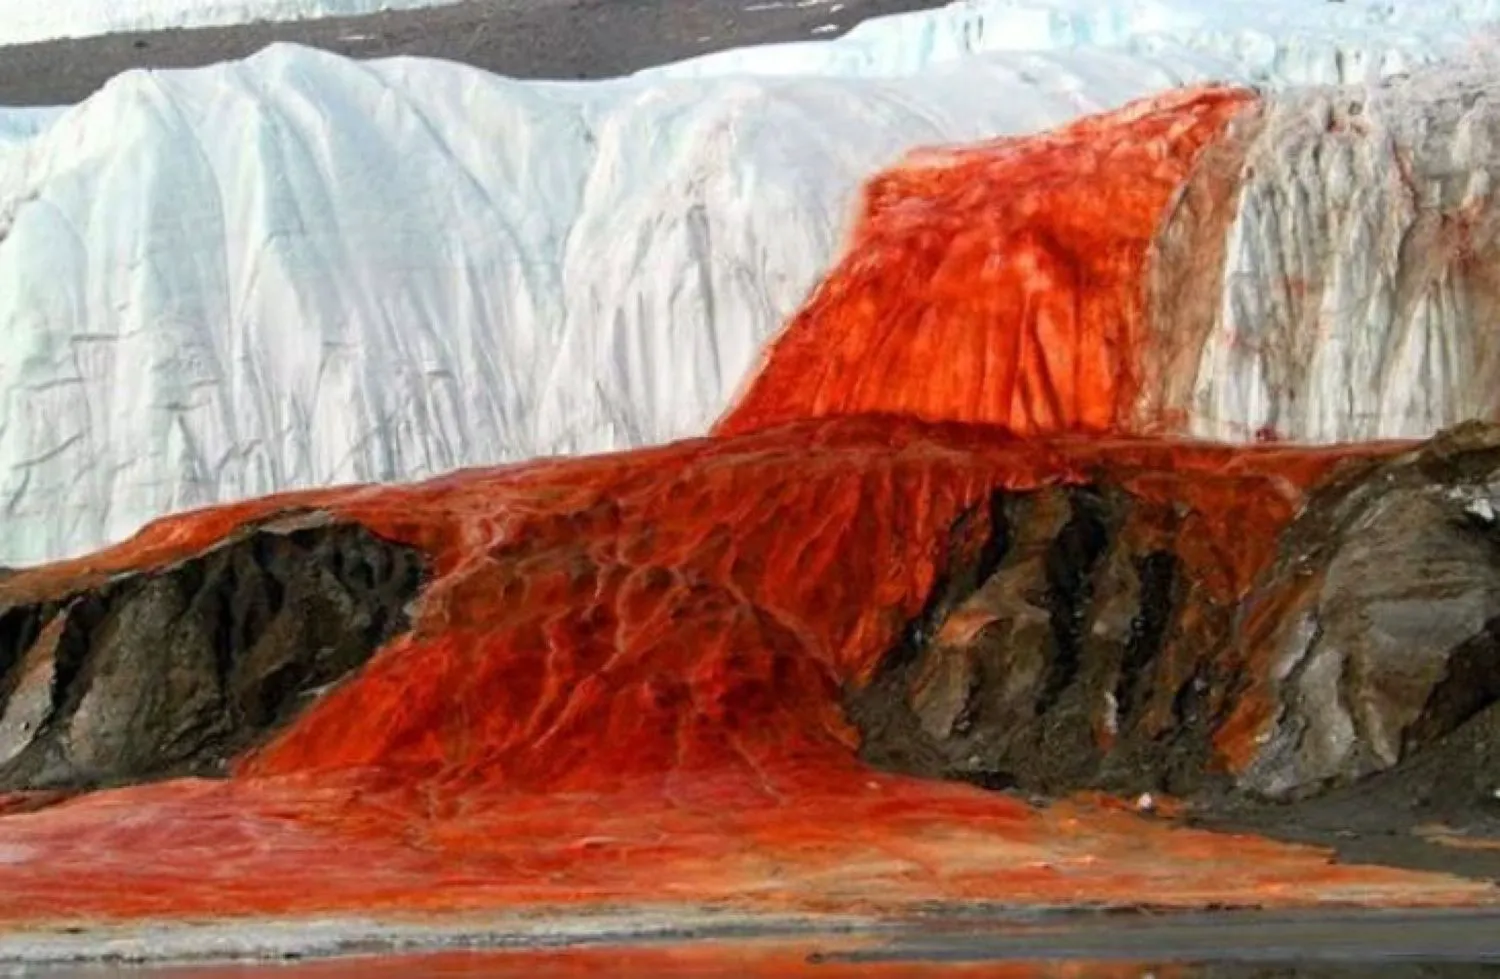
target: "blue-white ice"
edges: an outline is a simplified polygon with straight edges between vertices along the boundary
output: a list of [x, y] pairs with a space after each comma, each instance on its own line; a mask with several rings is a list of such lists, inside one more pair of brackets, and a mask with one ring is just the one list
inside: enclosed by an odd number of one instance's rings
[[703, 56], [642, 72], [651, 76], [748, 74], [791, 75], [907, 76], [974, 54], [1057, 50], [1085, 46], [1116, 48], [1148, 56], [1179, 46], [1233, 61], [1239, 77], [1269, 84], [1331, 83], [1357, 81], [1426, 63], [1440, 54], [1490, 43], [1493, 24], [1500, 18], [1500, 0], [1103, 0], [960, 0], [942, 8], [869, 20], [833, 42], [810, 41], [739, 49]]

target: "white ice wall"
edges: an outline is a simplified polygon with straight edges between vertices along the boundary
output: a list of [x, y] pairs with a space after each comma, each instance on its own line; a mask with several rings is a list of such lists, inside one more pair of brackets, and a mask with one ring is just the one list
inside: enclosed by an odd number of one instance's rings
[[67, 111], [65, 107], [0, 107], [0, 149], [9, 144], [27, 141], [40, 133]]
[[1500, 202], [1500, 81], [1491, 65], [1473, 69], [1439, 69], [1369, 92], [1342, 90], [1296, 93], [1270, 100], [1240, 168], [1235, 209], [1227, 228], [1219, 299], [1198, 358], [1191, 398], [1181, 406], [1196, 436], [1239, 441], [1265, 430], [1287, 440], [1318, 443], [1423, 437], [1467, 419], [1500, 417]]
[[191, 72], [124, 75], [31, 140], [0, 151], [0, 563], [23, 563], [89, 549], [168, 511], [301, 485], [416, 478], [457, 466], [633, 445], [701, 432], [727, 401], [766, 338], [800, 302], [836, 251], [853, 197], [864, 177], [915, 144], [1039, 129], [1197, 76], [1201, 66], [1094, 51], [1048, 58], [977, 60], [906, 83], [836, 79], [541, 85], [515, 83], [454, 64], [409, 60], [363, 64], [304, 48], [275, 47], [244, 63]]
[[[0, 146], [0, 564], [26, 563], [88, 550], [168, 511], [294, 487], [350, 481], [412, 479], [457, 466], [642, 444], [700, 432], [722, 408], [762, 346], [831, 261], [861, 180], [914, 145], [1034, 131], [1186, 81], [1259, 77], [1270, 63], [1277, 82], [1306, 81], [1306, 60], [1157, 39], [1132, 51], [1007, 52], [955, 60], [928, 44], [933, 63], [911, 77], [742, 78], [743, 64], [682, 79], [650, 75], [599, 84], [521, 84], [450, 63], [412, 60], [360, 63], [301, 48], [275, 47], [246, 62], [186, 72], [129, 73], [54, 120], [34, 116]], [[1400, 44], [1427, 58], [1455, 43], [1441, 26], [1427, 40], [1412, 24], [1370, 24], [1362, 5], [1347, 3], [1353, 26], [1337, 50], [1345, 63], [1363, 63]]]
[[717, 52], [649, 70], [641, 74], [676, 77], [732, 74], [900, 76], [921, 72], [931, 65], [975, 54], [1053, 50], [1083, 46], [1116, 48], [1147, 56], [1179, 46], [1227, 60], [1236, 66], [1236, 77], [1256, 83], [1287, 84], [1364, 82], [1429, 63], [1451, 52], [1493, 45], [1500, 0], [1119, 0], [959, 0], [944, 7], [868, 20], [831, 44], [814, 40]]

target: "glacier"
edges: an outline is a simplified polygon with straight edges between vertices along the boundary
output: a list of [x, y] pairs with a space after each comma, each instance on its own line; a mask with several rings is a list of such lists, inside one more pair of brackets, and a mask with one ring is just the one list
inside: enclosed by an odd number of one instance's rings
[[406, 10], [452, 4], [460, 0], [44, 0], [0, 0], [0, 47], [114, 33], [219, 26], [259, 21], [285, 21], [368, 14], [388, 10]]
[[[1362, 74], [1399, 71], [1469, 46], [1491, 4], [1427, 5], [1468, 21], [1378, 19], [1376, 3], [1342, 3], [1343, 31], [1319, 8], [1284, 4], [1276, 55], [1235, 26], [1207, 28], [1199, 4], [1122, 2], [1119, 11], [1156, 11], [1103, 36], [1097, 26], [1028, 35], [1041, 4], [990, 2], [877, 21], [818, 48], [827, 62], [790, 71], [786, 48], [768, 48], [600, 83], [517, 82], [454, 63], [414, 59], [358, 62], [298, 46], [275, 46], [245, 61], [189, 71], [124, 73], [78, 107], [20, 117], [0, 111], [0, 260], [0, 564], [24, 564], [77, 554], [125, 537], [146, 521], [177, 510], [311, 485], [416, 479], [458, 467], [640, 445], [700, 433], [728, 402], [769, 337], [797, 307], [839, 249], [861, 181], [915, 146], [1033, 132], [1167, 88], [1210, 79], [1293, 85], [1325, 80], [1331, 64]], [[1011, 16], [1018, 41], [1051, 49], [1003, 50]], [[891, 49], [878, 59], [840, 53], [874, 50], [883, 35]], [[1057, 2], [1058, 22], [1092, 7]]]
[[[1203, 167], [1191, 178], [1208, 194], [1232, 182], [1236, 203], [1219, 228], [1180, 212], [1167, 220], [1157, 261], [1195, 269], [1197, 282], [1174, 276], [1179, 288], [1158, 297], [1156, 330], [1164, 347], [1197, 352], [1197, 362], [1175, 372], [1164, 392], [1166, 413], [1189, 419], [1188, 435], [1238, 443], [1264, 432], [1294, 442], [1329, 443], [1424, 437], [1468, 419], [1500, 419], [1500, 338], [1493, 326], [1500, 311], [1500, 217], [1492, 195], [1500, 180], [1500, 91], [1493, 62], [1433, 69], [1374, 88], [1313, 89], [1268, 99], [1257, 114], [1237, 120], [1223, 146], [1220, 167]], [[1187, 230], [1174, 236], [1177, 218], [1218, 240], [1209, 242]], [[1207, 299], [1206, 309], [1193, 309], [1199, 295]]]
[[38, 135], [66, 112], [68, 107], [56, 106], [44, 106], [42, 107], [0, 107], [0, 147], [15, 143], [26, 141]]
[[1367, 83], [1453, 54], [1493, 47], [1500, 0], [1342, 0], [1312, 3], [1307, 0], [1079, 0], [959, 0], [943, 7], [867, 20], [833, 42], [807, 41], [746, 47], [707, 54], [640, 72], [654, 77], [701, 77], [727, 74], [901, 76], [918, 73], [933, 65], [977, 54], [1052, 50], [1090, 46], [1125, 50], [1149, 57], [1166, 48], [1180, 46], [1226, 59], [1235, 66], [1234, 79], [1259, 85]]

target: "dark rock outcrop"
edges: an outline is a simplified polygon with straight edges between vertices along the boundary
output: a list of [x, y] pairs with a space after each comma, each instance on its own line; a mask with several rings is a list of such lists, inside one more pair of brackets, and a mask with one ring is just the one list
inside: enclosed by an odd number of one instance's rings
[[1191, 654], [1204, 637], [1227, 633], [1233, 610], [1194, 583], [1173, 551], [1172, 508], [1140, 500], [1118, 486], [1099, 485], [997, 494], [992, 501], [994, 565], [968, 593], [950, 597], [942, 617], [894, 652], [872, 684], [850, 697], [850, 714], [864, 732], [862, 756], [880, 767], [1048, 794], [1095, 786], [1121, 791], [1195, 792], [1205, 783], [1216, 722], [1223, 717], [1243, 672]]
[[1473, 426], [1453, 431], [1420, 450], [1318, 493], [1284, 539], [1281, 557], [1246, 603], [1237, 641], [1267, 650], [1276, 712], [1240, 782], [1248, 789], [1272, 798], [1295, 798], [1386, 770], [1441, 739], [1500, 700], [1500, 442], [1487, 428]]
[[141, 781], [173, 774], [217, 774], [230, 759], [288, 721], [321, 691], [363, 664], [383, 643], [409, 626], [406, 609], [424, 580], [423, 560], [414, 550], [383, 541], [356, 524], [335, 522], [319, 514], [301, 514], [252, 526], [195, 556], [154, 572], [121, 575], [91, 588], [32, 603], [0, 605], [0, 790], [92, 787]]
[[1048, 794], [1092, 787], [1121, 792], [1160, 791], [1238, 806], [1376, 794], [1382, 799], [1365, 821], [1409, 828], [1420, 818], [1463, 822], [1500, 818], [1500, 600], [1500, 432], [1469, 425], [1386, 463], [1359, 465], [1318, 492], [1281, 538], [1277, 559], [1239, 602], [1221, 600], [1183, 571], [1191, 534], [1174, 528], [1172, 509], [1105, 482], [1082, 488], [996, 494], [986, 567], [949, 575], [967, 586], [942, 596], [935, 615], [888, 656], [874, 682], [850, 696], [850, 713], [863, 732], [862, 756], [885, 768]]

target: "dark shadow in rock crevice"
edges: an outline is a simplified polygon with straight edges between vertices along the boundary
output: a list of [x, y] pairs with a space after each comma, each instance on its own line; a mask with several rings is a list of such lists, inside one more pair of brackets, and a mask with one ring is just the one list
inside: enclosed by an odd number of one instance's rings
[[845, 706], [853, 722], [863, 733], [860, 758], [876, 768], [910, 774], [928, 774], [946, 767], [939, 747], [921, 734], [920, 722], [901, 692], [910, 675], [937, 632], [952, 612], [993, 575], [1011, 548], [1011, 516], [1007, 507], [1009, 494], [995, 490], [983, 504], [964, 511], [949, 530], [938, 575], [921, 612], [909, 622], [868, 686], [845, 691]]
[[1005, 538], [987, 552], [987, 562], [949, 570], [948, 579], [965, 583], [961, 592], [944, 591], [881, 666], [869, 685], [846, 695], [846, 710], [862, 733], [861, 758], [874, 766], [922, 777], [958, 779], [987, 788], [1054, 796], [1085, 787], [1136, 793], [1202, 777], [1202, 760], [1208, 751], [1211, 715], [1204, 675], [1176, 663], [1172, 629], [1188, 588], [1179, 559], [1138, 531], [1141, 503], [1117, 486], [1101, 485], [996, 493], [988, 506], [1004, 516]]

